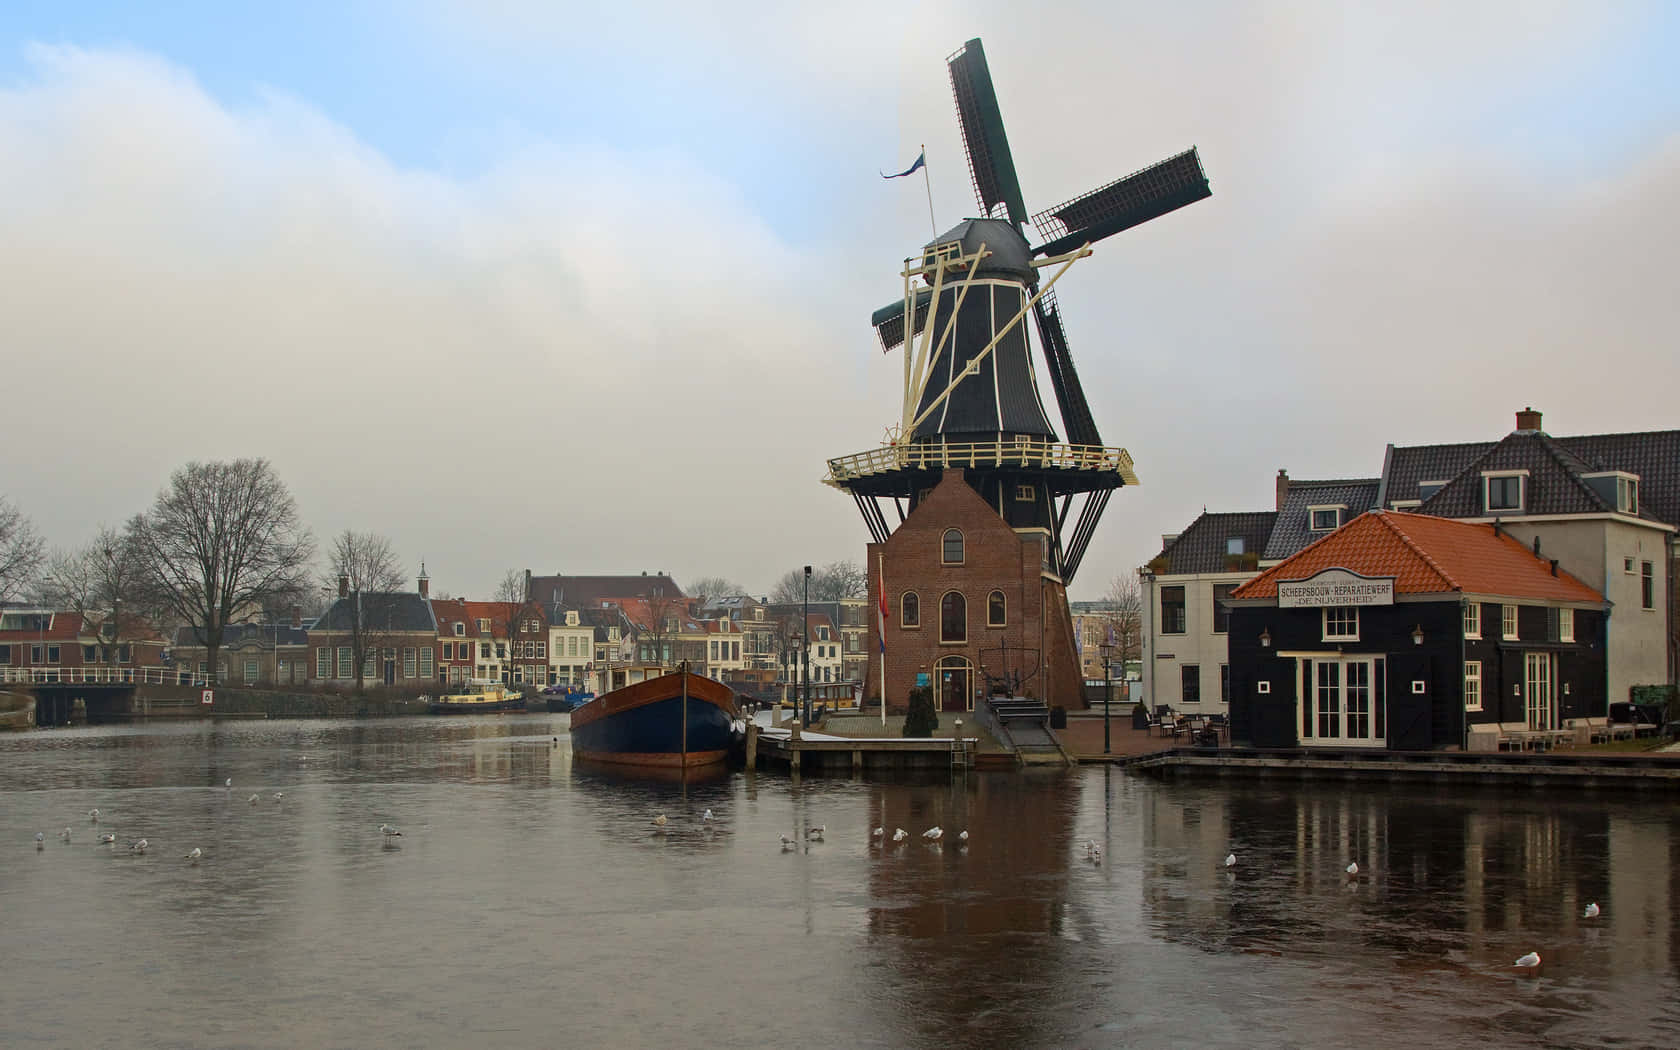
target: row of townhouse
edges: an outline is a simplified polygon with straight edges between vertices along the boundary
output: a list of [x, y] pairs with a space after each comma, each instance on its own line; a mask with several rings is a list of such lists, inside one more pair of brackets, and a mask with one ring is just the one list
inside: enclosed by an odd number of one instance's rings
[[[1390, 716], [1410, 706], [1410, 720], [1432, 719], [1433, 734], [1411, 726], [1410, 743], [1463, 744], [1478, 723], [1518, 721], [1544, 732], [1570, 717], [1604, 716], [1607, 703], [1628, 700], [1637, 686], [1673, 683], [1677, 657], [1675, 570], [1680, 551], [1680, 430], [1556, 438], [1542, 430], [1540, 413], [1525, 408], [1512, 432], [1496, 442], [1387, 447], [1380, 477], [1299, 482], [1280, 470], [1271, 511], [1201, 514], [1182, 533], [1164, 536], [1161, 552], [1140, 571], [1144, 601], [1143, 690], [1147, 703], [1189, 712], [1220, 712], [1269, 719], [1256, 733], [1264, 741], [1349, 740], [1348, 711], [1370, 712], [1356, 739], [1394, 738], [1401, 730]], [[1352, 574], [1339, 593], [1356, 595], [1345, 604], [1311, 604], [1309, 577], [1323, 572]], [[1383, 677], [1349, 709], [1349, 659], [1357, 683], [1383, 667]], [[1455, 669], [1447, 677], [1417, 671], [1407, 662], [1426, 652]], [[1438, 518], [1487, 527], [1467, 533], [1410, 523], [1411, 518]], [[1289, 636], [1292, 679], [1275, 664], [1281, 631]], [[1336, 737], [1330, 731], [1307, 716], [1319, 706], [1337, 713]], [[1407, 616], [1363, 608], [1363, 601], [1404, 608]], [[1527, 549], [1527, 560], [1507, 557], [1513, 543]], [[1460, 612], [1463, 623], [1445, 632], [1440, 624]], [[1378, 637], [1360, 637], [1365, 620], [1378, 627]], [[1380, 657], [1384, 644], [1401, 652], [1401, 659]], [[1410, 697], [1434, 695], [1426, 710]]]
[[164, 664], [165, 638], [143, 619], [120, 611], [66, 611], [32, 604], [0, 603], [0, 683], [11, 681], [36, 681], [131, 680], [140, 669], [160, 669]]
[[[845, 682], [848, 663], [861, 662], [863, 600], [813, 604], [807, 621], [803, 607], [774, 606], [738, 595], [706, 608], [684, 595], [674, 580], [663, 574], [628, 576], [526, 576], [525, 602], [491, 602], [431, 597], [423, 570], [414, 592], [355, 592], [341, 579], [339, 596], [315, 622], [232, 624], [224, 633], [217, 673], [219, 680], [247, 684], [350, 684], [358, 679], [354, 656], [359, 646], [364, 655], [359, 677], [364, 684], [417, 687], [490, 679], [520, 686], [567, 685], [601, 690], [620, 687], [651, 666], [669, 668], [685, 662], [698, 672], [727, 682], [749, 671], [781, 668], [808, 649], [813, 682]], [[189, 628], [177, 634], [174, 657], [178, 665], [209, 673], [202, 633]]]

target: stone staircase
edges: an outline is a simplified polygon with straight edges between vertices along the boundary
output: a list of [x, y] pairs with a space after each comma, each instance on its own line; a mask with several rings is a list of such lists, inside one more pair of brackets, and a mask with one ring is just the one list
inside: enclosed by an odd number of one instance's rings
[[1070, 760], [1049, 728], [1050, 710], [1043, 701], [1025, 697], [993, 696], [986, 700], [993, 722], [999, 727], [1002, 743], [1015, 753], [1023, 765], [1046, 764], [1066, 765]]

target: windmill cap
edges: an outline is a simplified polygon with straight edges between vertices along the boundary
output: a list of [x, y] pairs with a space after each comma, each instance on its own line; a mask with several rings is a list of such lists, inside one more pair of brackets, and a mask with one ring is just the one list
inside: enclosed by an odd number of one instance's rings
[[963, 254], [974, 254], [984, 245], [989, 254], [978, 266], [978, 273], [991, 276], [1005, 276], [1029, 283], [1034, 279], [1031, 248], [1014, 223], [1003, 220], [973, 218], [965, 220], [927, 244], [926, 249], [960, 240]]

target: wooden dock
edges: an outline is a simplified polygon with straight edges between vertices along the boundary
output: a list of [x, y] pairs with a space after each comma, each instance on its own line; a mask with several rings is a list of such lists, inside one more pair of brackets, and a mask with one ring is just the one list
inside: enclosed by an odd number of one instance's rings
[[767, 761], [795, 773], [831, 773], [900, 772], [914, 770], [966, 770], [975, 768], [979, 741], [976, 737], [948, 738], [843, 737], [749, 724], [748, 729], [746, 759], [749, 770]]
[[1165, 777], [1251, 777], [1273, 779], [1375, 780], [1499, 784], [1518, 786], [1599, 787], [1680, 789], [1680, 753], [1567, 753], [1475, 752], [1363, 750], [1332, 753], [1324, 749], [1233, 749], [1175, 748], [1120, 760], [1130, 770]]

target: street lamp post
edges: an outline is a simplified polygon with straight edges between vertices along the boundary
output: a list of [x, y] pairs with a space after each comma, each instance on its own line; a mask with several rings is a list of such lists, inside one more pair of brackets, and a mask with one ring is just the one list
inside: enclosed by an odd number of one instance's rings
[[810, 658], [809, 654], [810, 644], [809, 617], [809, 586], [812, 574], [812, 566], [805, 564], [803, 575], [804, 587], [803, 610], [803, 635], [801, 649], [803, 656], [803, 707], [802, 724], [808, 728], [811, 714], [810, 693]]
[[1111, 754], [1111, 745], [1110, 712], [1112, 697], [1112, 657], [1114, 648], [1113, 644], [1105, 642], [1099, 648], [1105, 671], [1104, 722], [1104, 754]]

